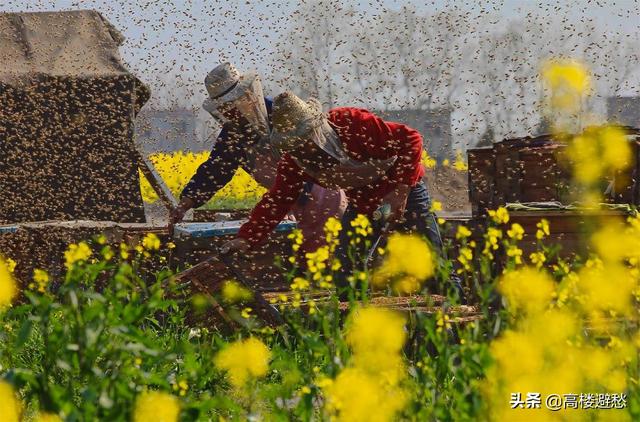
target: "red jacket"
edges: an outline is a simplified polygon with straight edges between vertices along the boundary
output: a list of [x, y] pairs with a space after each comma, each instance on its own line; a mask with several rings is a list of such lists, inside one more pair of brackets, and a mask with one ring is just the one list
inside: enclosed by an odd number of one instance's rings
[[[386, 122], [367, 110], [363, 109], [345, 107], [332, 109], [327, 116], [336, 129], [344, 149], [351, 158], [360, 161], [371, 159], [386, 159], [397, 155], [397, 160], [385, 176], [371, 185], [361, 188], [346, 191], [349, 202], [359, 213], [370, 215], [381, 203], [384, 196], [393, 190], [400, 182], [413, 187], [425, 173], [421, 161], [423, 141], [419, 132], [405, 125], [392, 122]], [[262, 242], [266, 237], [284, 217], [296, 201], [303, 189], [304, 182], [312, 182], [323, 185], [307, 174], [295, 163], [289, 154], [284, 154], [278, 165], [275, 183], [254, 208], [249, 219], [240, 229], [238, 236], [244, 238], [253, 246]]]

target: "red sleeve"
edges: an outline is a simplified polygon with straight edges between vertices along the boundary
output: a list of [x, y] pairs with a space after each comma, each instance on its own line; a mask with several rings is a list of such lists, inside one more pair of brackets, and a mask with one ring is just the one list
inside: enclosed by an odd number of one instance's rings
[[[424, 170], [421, 164], [421, 159], [423, 144], [423, 139], [419, 132], [403, 124], [392, 122], [387, 122], [369, 111], [364, 109], [352, 108], [336, 108], [330, 111], [330, 118], [337, 127], [342, 141], [347, 143], [347, 149], [353, 152], [357, 159], [378, 158], [382, 159], [397, 156], [397, 160], [388, 173], [389, 183], [402, 183], [412, 186], [423, 176]], [[358, 151], [365, 152], [367, 156], [358, 157]]]
[[249, 242], [252, 247], [262, 243], [268, 235], [286, 215], [292, 207], [302, 192], [304, 180], [302, 171], [295, 163], [288, 154], [284, 154], [278, 165], [275, 181], [270, 190], [265, 194], [252, 211], [248, 221], [242, 225], [237, 236], [243, 238]]
[[424, 174], [424, 169], [421, 163], [423, 144], [423, 139], [421, 135], [418, 131], [407, 126], [397, 123], [387, 123], [393, 132], [393, 136], [391, 141], [397, 152], [397, 160], [388, 174], [391, 182], [402, 183], [411, 186], [415, 185]]

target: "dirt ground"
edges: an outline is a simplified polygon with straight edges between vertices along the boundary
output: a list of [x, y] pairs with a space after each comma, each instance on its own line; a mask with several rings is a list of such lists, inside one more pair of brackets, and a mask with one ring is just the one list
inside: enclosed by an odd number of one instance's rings
[[469, 201], [467, 172], [461, 172], [449, 167], [440, 166], [435, 168], [427, 169], [424, 179], [427, 184], [432, 200], [441, 201], [444, 212], [467, 213], [471, 213], [471, 205]]

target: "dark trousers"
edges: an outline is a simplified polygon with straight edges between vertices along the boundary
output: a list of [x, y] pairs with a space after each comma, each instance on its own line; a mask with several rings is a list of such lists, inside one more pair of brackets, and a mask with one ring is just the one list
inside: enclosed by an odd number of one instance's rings
[[[384, 247], [386, 239], [381, 233], [384, 224], [382, 222], [372, 221], [373, 233], [369, 236], [370, 244], [369, 250], [366, 250], [362, 241], [357, 245], [350, 245], [351, 236], [347, 233], [353, 230], [351, 223], [359, 213], [349, 204], [342, 218], [342, 229], [339, 235], [339, 243], [336, 249], [336, 258], [341, 262], [341, 269], [337, 272], [335, 282], [341, 299], [347, 299], [351, 286], [348, 277], [358, 270], [366, 269], [372, 257], [376, 252], [377, 247]], [[434, 251], [438, 252], [440, 260], [446, 259], [443, 247], [443, 243], [435, 216], [431, 209], [431, 200], [424, 182], [422, 180], [409, 191], [403, 222], [393, 228], [399, 232], [419, 234], [429, 241]], [[454, 274], [450, 280], [459, 295], [463, 295], [459, 279]]]

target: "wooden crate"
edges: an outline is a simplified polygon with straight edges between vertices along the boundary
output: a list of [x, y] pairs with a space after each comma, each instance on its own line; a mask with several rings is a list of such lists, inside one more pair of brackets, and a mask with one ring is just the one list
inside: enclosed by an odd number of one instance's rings
[[[469, 193], [473, 217], [485, 216], [488, 210], [495, 209], [508, 203], [544, 202], [555, 201], [566, 204], [579, 200], [580, 194], [571, 183], [570, 160], [564, 153], [566, 145], [562, 140], [558, 140], [549, 135], [506, 140], [496, 143], [491, 147], [468, 149], [469, 177]], [[632, 128], [622, 128], [627, 132], [632, 151], [632, 163], [626, 170], [613, 175], [608, 180], [602, 179], [603, 192], [608, 185], [613, 188], [605, 197], [606, 201], [612, 203], [622, 203], [640, 205], [640, 184], [637, 179], [640, 174], [640, 131]]]

